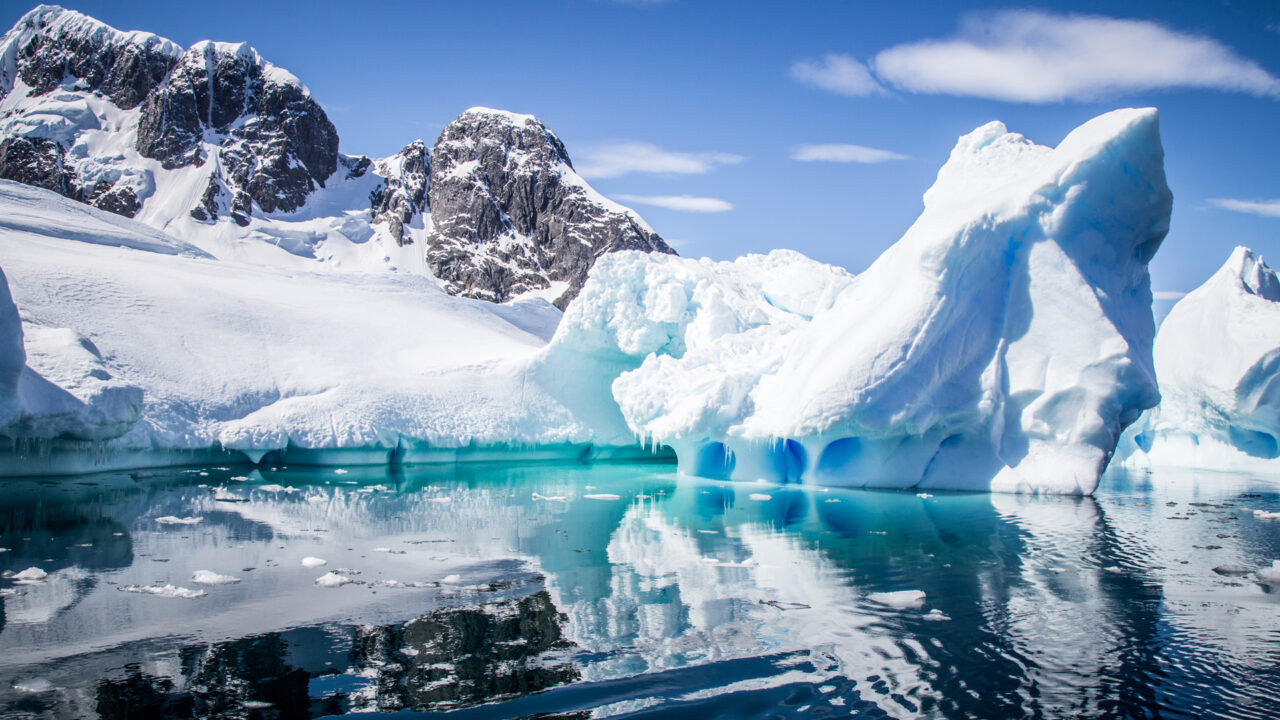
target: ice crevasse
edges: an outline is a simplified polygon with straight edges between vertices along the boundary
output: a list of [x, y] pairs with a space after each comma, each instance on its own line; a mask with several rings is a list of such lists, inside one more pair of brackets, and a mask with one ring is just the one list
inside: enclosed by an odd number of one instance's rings
[[629, 429], [647, 442], [673, 446], [683, 472], [704, 476], [865, 486], [1088, 494], [1094, 490], [1126, 426], [1159, 401], [1152, 359], [1154, 329], [1148, 263], [1167, 233], [1172, 203], [1165, 176], [1156, 110], [1126, 108], [1097, 117], [1071, 132], [1056, 148], [1040, 146], [992, 121], [961, 138], [924, 198], [925, 211], [900, 240], [857, 277], [785, 251], [723, 263], [624, 252], [600, 259], [580, 297], [569, 307], [545, 356], [581, 352], [621, 369], [609, 389]]
[[1155, 340], [1154, 359], [1163, 398], [1160, 405], [1144, 414], [1123, 436], [1118, 452], [1126, 465], [1137, 468], [1154, 466], [1272, 473], [1280, 472], [1280, 280], [1257, 253], [1239, 246], [1209, 280], [1179, 301], [1163, 322]]

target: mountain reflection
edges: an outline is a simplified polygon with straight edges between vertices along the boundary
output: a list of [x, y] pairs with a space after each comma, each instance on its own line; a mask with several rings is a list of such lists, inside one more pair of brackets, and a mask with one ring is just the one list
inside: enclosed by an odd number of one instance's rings
[[[1265, 718], [1276, 710], [1275, 598], [1265, 586], [1208, 572], [1227, 557], [1261, 558], [1280, 549], [1272, 525], [1244, 523], [1232, 506], [1277, 497], [1230, 486], [1180, 491], [1201, 498], [1191, 508], [1149, 486], [1120, 483], [1097, 499], [862, 491], [701, 481], [652, 466], [546, 466], [437, 467], [425, 470], [269, 470], [247, 476], [223, 469], [94, 478], [86, 485], [18, 483], [0, 505], [0, 567], [11, 573], [36, 565], [50, 574], [35, 585], [0, 580], [0, 709], [42, 717], [300, 718], [352, 712], [456, 712], [502, 702], [500, 715], [627, 713], [659, 708], [711, 715], [730, 691], [738, 708], [773, 708], [783, 716], [820, 707], [895, 717], [1096, 717], [1178, 715], [1181, 704], [1212, 714]], [[232, 574], [240, 580], [191, 601], [120, 592], [118, 587], [167, 583], [189, 586], [195, 568]], [[335, 590], [317, 587], [313, 580], [331, 569], [352, 582]], [[198, 524], [175, 526], [156, 522], [163, 516], [200, 517]], [[924, 593], [919, 606], [901, 602], [902, 590]], [[300, 557], [327, 557], [324, 568], [304, 568]], [[53, 689], [22, 692], [37, 678]]]

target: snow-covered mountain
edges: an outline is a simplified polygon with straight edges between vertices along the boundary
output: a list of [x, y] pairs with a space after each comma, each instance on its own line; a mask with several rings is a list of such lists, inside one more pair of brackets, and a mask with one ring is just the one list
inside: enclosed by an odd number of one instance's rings
[[119, 31], [80, 13], [42, 5], [25, 15], [0, 41], [0, 178], [40, 187], [150, 225], [220, 258], [299, 268], [314, 266], [363, 271], [392, 269], [435, 276], [447, 292], [498, 302], [533, 292], [563, 307], [577, 293], [596, 257], [620, 249], [673, 252], [634, 212], [596, 194], [575, 172], [561, 141], [534, 117], [474, 107], [446, 127], [433, 148], [417, 140], [392, 157], [379, 160], [340, 153], [337, 131], [300, 79], [264, 59], [248, 45], [204, 41], [185, 49], [150, 33]]

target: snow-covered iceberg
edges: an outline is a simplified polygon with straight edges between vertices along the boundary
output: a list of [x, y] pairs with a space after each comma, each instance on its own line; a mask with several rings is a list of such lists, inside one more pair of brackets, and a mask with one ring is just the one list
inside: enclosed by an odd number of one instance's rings
[[1147, 413], [1125, 433], [1119, 449], [1125, 464], [1134, 467], [1162, 466], [1280, 473], [1280, 280], [1259, 255], [1244, 247], [1237, 247], [1223, 266], [1206, 282], [1178, 302], [1161, 325], [1154, 347], [1155, 367], [1163, 398], [1160, 405]]
[[1075, 130], [1056, 148], [1038, 146], [994, 121], [961, 138], [925, 199], [925, 211], [904, 237], [857, 278], [786, 252], [719, 263], [625, 253], [600, 260], [580, 297], [569, 307], [548, 355], [570, 348], [599, 357], [608, 368], [623, 369], [610, 388], [630, 430], [647, 441], [675, 447], [683, 471], [698, 475], [867, 486], [1092, 493], [1123, 429], [1159, 399], [1150, 356], [1154, 332], [1148, 264], [1167, 232], [1172, 200], [1166, 181], [1155, 109], [1108, 112]]

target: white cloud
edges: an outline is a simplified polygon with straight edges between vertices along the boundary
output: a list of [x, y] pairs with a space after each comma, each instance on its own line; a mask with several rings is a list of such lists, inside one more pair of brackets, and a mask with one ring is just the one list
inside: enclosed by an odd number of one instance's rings
[[793, 64], [790, 70], [791, 76], [802, 83], [837, 93], [852, 96], [862, 96], [883, 93], [884, 89], [878, 84], [864, 64], [846, 55], [834, 54], [827, 54], [819, 61], [800, 61]]
[[621, 142], [589, 146], [578, 152], [579, 158], [574, 167], [581, 176], [588, 178], [614, 178], [634, 173], [681, 174], [704, 174], [719, 166], [741, 163], [745, 158], [739, 155], [718, 152], [688, 153], [669, 151], [648, 143], [636, 142]]
[[685, 195], [675, 196], [642, 196], [626, 194], [618, 194], [613, 198], [626, 203], [647, 205], [685, 212], [710, 213], [726, 212], [733, 209], [733, 205], [725, 200], [714, 198]]
[[1153, 298], [1156, 300], [1178, 300], [1187, 295], [1187, 292], [1179, 291], [1153, 291]]
[[909, 159], [909, 156], [886, 150], [851, 144], [811, 144], [795, 147], [791, 154], [791, 159], [799, 161], [874, 164], [888, 161]]
[[1208, 199], [1209, 204], [1219, 208], [1231, 211], [1258, 215], [1268, 217], [1280, 217], [1280, 199], [1255, 201], [1221, 198]]
[[954, 37], [901, 44], [880, 52], [870, 64], [875, 78], [858, 61], [843, 55], [827, 55], [822, 66], [800, 62], [791, 69], [795, 78], [841, 94], [864, 95], [877, 90], [876, 79], [908, 92], [982, 97], [1015, 102], [1041, 103], [1093, 99], [1123, 92], [1175, 88], [1206, 88], [1280, 98], [1280, 78], [1212, 38], [1179, 32], [1149, 21], [1019, 10], [971, 16]]

